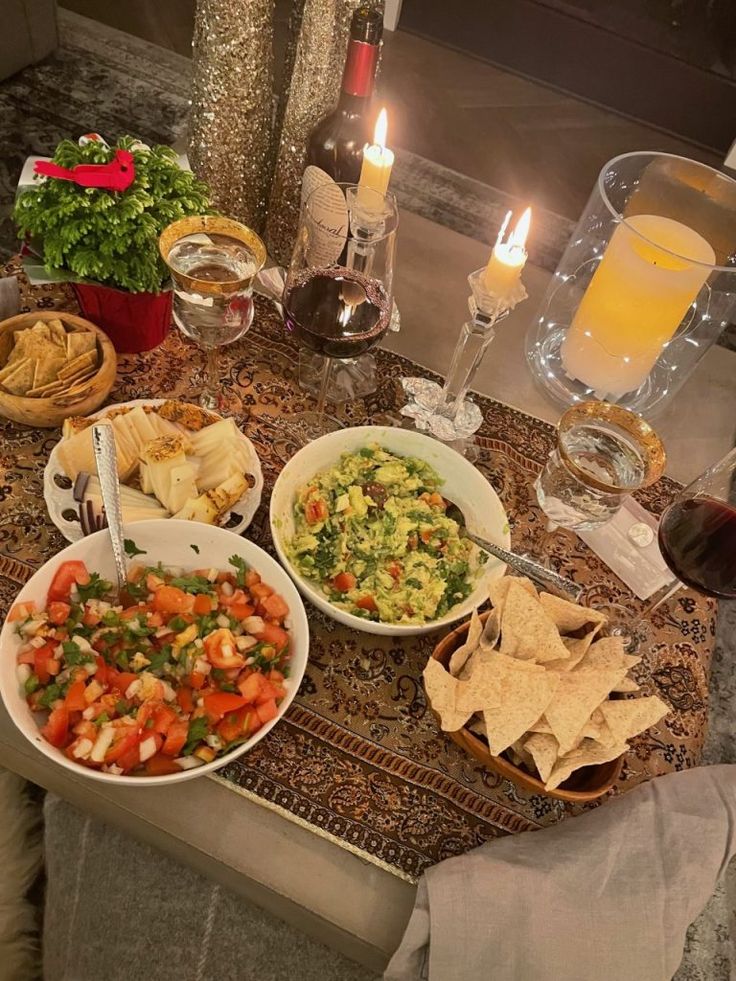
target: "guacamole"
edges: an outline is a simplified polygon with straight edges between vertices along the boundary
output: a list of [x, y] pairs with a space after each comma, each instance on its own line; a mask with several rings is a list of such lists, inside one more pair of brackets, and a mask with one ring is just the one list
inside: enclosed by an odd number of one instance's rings
[[420, 459], [397, 456], [374, 444], [352, 453], [343, 454], [336, 465], [316, 475], [298, 491], [294, 506], [295, 535], [284, 544], [290, 560], [300, 574], [316, 583], [334, 605], [357, 616], [386, 623], [416, 624], [438, 619], [473, 592], [478, 564], [485, 558], [468, 540], [459, 536], [457, 522], [445, 516], [446, 502], [438, 491], [443, 481], [432, 467]]

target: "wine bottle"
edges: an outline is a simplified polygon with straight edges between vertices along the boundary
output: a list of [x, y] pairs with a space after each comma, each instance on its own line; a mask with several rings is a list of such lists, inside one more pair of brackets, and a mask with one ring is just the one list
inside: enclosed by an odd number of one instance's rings
[[353, 183], [359, 181], [364, 145], [370, 142], [371, 132], [370, 104], [373, 92], [383, 28], [383, 18], [380, 10], [368, 3], [363, 3], [355, 10], [351, 24], [350, 37], [340, 96], [337, 106], [317, 124], [309, 135], [307, 147], [307, 164], [319, 168], [335, 181]]

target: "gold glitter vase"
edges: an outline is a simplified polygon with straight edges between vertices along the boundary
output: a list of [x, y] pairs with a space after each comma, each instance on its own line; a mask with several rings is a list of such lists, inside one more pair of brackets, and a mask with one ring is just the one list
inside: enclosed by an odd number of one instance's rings
[[193, 172], [210, 185], [214, 206], [224, 214], [260, 231], [264, 224], [273, 165], [274, 134], [273, 129], [273, 26], [274, 0], [197, 0], [193, 43], [193, 82], [190, 124], [189, 157]]
[[[313, 127], [337, 103], [347, 49], [352, 14], [363, 0], [294, 0], [296, 17], [291, 19], [300, 27], [295, 43], [293, 71], [282, 96], [283, 119], [271, 192], [266, 230], [266, 238], [270, 255], [284, 266], [289, 262], [298, 223], [302, 177], [305, 165], [307, 138]], [[298, 25], [298, 9], [302, 10], [301, 21]]]

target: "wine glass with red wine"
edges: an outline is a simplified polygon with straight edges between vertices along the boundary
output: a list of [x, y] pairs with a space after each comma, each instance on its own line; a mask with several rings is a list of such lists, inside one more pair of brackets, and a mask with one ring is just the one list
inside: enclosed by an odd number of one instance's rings
[[676, 578], [653, 599], [631, 627], [611, 631], [626, 638], [629, 652], [637, 650], [644, 636], [651, 614], [683, 588], [690, 587], [707, 596], [718, 599], [736, 599], [736, 448], [718, 463], [711, 467], [678, 494], [662, 514], [659, 525], [659, 545], [662, 556]]
[[325, 414], [325, 402], [335, 360], [356, 358], [374, 348], [381, 340], [389, 326], [393, 299], [393, 274], [398, 213], [394, 197], [368, 188], [326, 181], [315, 188], [303, 203], [295, 246], [285, 285], [283, 301], [285, 328], [300, 345], [325, 357], [316, 409], [291, 416], [297, 436], [305, 443], [342, 427], [339, 421]]

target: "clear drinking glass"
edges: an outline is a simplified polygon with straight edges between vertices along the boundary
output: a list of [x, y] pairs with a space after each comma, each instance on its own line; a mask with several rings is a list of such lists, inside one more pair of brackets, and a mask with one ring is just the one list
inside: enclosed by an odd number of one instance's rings
[[363, 187], [330, 182], [319, 186], [306, 198], [302, 208], [296, 242], [286, 281], [283, 300], [285, 327], [303, 347], [325, 357], [316, 409], [295, 415], [290, 420], [299, 439], [304, 443], [342, 427], [338, 421], [325, 415], [325, 404], [334, 360], [356, 358], [375, 347], [389, 328], [393, 299], [393, 280], [398, 212], [394, 198]]
[[663, 473], [666, 459], [664, 447], [654, 430], [640, 417], [616, 405], [593, 401], [572, 407], [563, 414], [558, 425], [557, 444], [535, 484], [539, 505], [548, 519], [548, 532], [560, 526], [575, 531], [590, 530], [610, 520], [618, 511], [629, 494], [655, 482]]
[[174, 222], [163, 231], [159, 240], [160, 253], [170, 272], [173, 286], [173, 319], [182, 333], [194, 340], [205, 351], [206, 361], [200, 403], [204, 408], [221, 412], [236, 412], [243, 406], [235, 396], [227, 394], [220, 384], [218, 365], [218, 350], [242, 336], [252, 325], [254, 310], [252, 294], [254, 280], [266, 261], [266, 249], [258, 235], [249, 228], [233, 220], [219, 216], [193, 216]]

